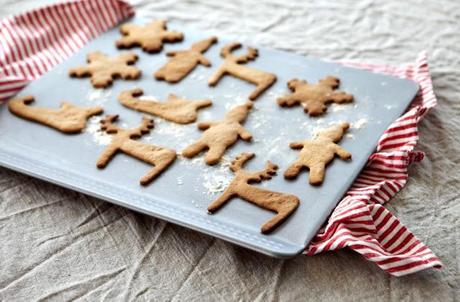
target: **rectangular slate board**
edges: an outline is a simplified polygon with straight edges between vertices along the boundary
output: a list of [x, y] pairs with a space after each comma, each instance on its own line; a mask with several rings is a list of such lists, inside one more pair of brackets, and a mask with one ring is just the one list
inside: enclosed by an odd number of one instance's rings
[[[286, 52], [258, 47], [260, 57], [246, 65], [277, 74], [278, 81], [254, 102], [254, 108], [244, 125], [254, 136], [252, 144], [240, 141], [228, 150], [222, 163], [212, 167], [204, 165], [203, 156], [190, 160], [179, 157], [171, 167], [147, 187], [139, 186], [139, 179], [151, 166], [120, 153], [102, 170], [97, 169], [95, 163], [107, 143], [107, 137], [98, 132], [98, 118], [92, 118], [83, 134], [67, 135], [50, 128], [12, 116], [4, 104], [0, 109], [0, 165], [153, 216], [197, 230], [275, 257], [291, 257], [303, 250], [324, 222], [365, 164], [385, 129], [404, 112], [418, 90], [417, 84], [410, 81], [351, 68]], [[184, 32], [186, 38], [182, 43], [166, 44], [162, 53], [151, 55], [144, 53], [137, 48], [133, 49], [140, 57], [136, 65], [144, 73], [139, 81], [115, 81], [113, 86], [104, 90], [93, 89], [88, 79], [72, 79], [67, 76], [68, 68], [84, 64], [87, 52], [99, 50], [113, 56], [121, 52], [114, 47], [114, 41], [119, 37], [118, 28], [114, 28], [91, 42], [76, 54], [21, 91], [19, 95], [34, 95], [36, 106], [57, 108], [62, 99], [81, 106], [102, 105], [106, 114], [120, 114], [120, 125], [134, 127], [139, 124], [142, 114], [123, 107], [116, 98], [120, 91], [140, 86], [146, 95], [163, 101], [170, 92], [191, 100], [208, 98], [213, 101], [213, 106], [200, 111], [198, 121], [219, 119], [231, 108], [245, 101], [255, 86], [231, 76], [225, 76], [216, 87], [208, 87], [207, 80], [221, 62], [218, 50], [229, 41], [220, 36], [218, 44], [211, 47], [205, 55], [214, 64], [209, 68], [200, 66], [177, 85], [156, 81], [151, 74], [166, 62], [165, 51], [187, 49], [192, 43], [211, 36], [205, 32], [170, 23], [168, 28]], [[290, 193], [300, 197], [301, 204], [295, 213], [271, 235], [261, 235], [260, 226], [274, 214], [236, 198], [213, 215], [206, 214], [207, 205], [220, 195], [233, 176], [228, 167], [229, 161], [241, 152], [255, 152], [257, 157], [247, 164], [247, 170], [261, 170], [268, 159], [280, 166], [278, 176], [259, 185], [271, 190]], [[295, 181], [285, 181], [282, 174], [299, 152], [289, 148], [289, 142], [311, 138], [313, 132], [339, 121], [349, 121], [352, 126], [340, 144], [354, 155], [349, 163], [336, 158], [328, 167], [324, 184], [316, 188], [308, 184], [308, 173], [303, 171]], [[330, 106], [326, 115], [314, 118], [307, 116], [300, 107], [282, 108], [276, 104], [276, 98], [289, 92], [286, 86], [287, 81], [297, 77], [313, 83], [329, 74], [341, 78], [340, 89], [354, 95], [355, 103]], [[141, 139], [179, 151], [200, 137], [201, 133], [194, 124], [182, 126], [155, 117], [155, 129]], [[147, 20], [137, 17], [131, 21], [142, 25]]]

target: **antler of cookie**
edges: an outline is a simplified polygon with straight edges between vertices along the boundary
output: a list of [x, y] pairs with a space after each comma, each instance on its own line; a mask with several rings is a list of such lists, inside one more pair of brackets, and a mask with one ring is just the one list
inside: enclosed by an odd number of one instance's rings
[[65, 133], [76, 133], [81, 131], [85, 127], [87, 119], [94, 115], [101, 114], [104, 110], [100, 107], [79, 107], [64, 101], [61, 104], [59, 109], [53, 109], [32, 107], [28, 106], [34, 101], [34, 96], [26, 96], [12, 99], [8, 103], [8, 107], [11, 112], [20, 117], [49, 126]]
[[278, 98], [277, 101], [280, 106], [292, 107], [300, 104], [304, 107], [304, 111], [311, 116], [316, 116], [324, 113], [327, 109], [327, 104], [335, 102], [339, 104], [353, 102], [353, 96], [344, 92], [334, 91], [339, 87], [340, 80], [335, 77], [329, 76], [319, 81], [317, 84], [309, 84], [303, 80], [294, 79], [289, 81], [287, 85], [293, 93], [289, 95]]
[[123, 79], [136, 79], [140, 77], [141, 71], [135, 67], [130, 65], [135, 63], [138, 58], [136, 54], [132, 53], [125, 53], [114, 57], [110, 57], [100, 52], [93, 52], [88, 54], [87, 59], [88, 65], [76, 67], [69, 70], [69, 75], [72, 77], [91, 77], [91, 83], [96, 88], [105, 88], [112, 84], [114, 78], [120, 77]]
[[295, 211], [301, 201], [294, 195], [271, 191], [249, 184], [254, 182], [258, 183], [262, 181], [271, 179], [273, 175], [276, 175], [277, 166], [268, 161], [265, 166], [264, 170], [256, 172], [248, 172], [243, 169], [245, 163], [249, 160], [254, 157], [254, 153], [242, 153], [233, 160], [230, 166], [231, 171], [235, 173], [235, 177], [225, 190], [222, 195], [208, 206], [208, 212], [213, 213], [225, 205], [228, 201], [234, 197], [239, 197], [260, 207], [278, 213], [275, 216], [263, 224], [260, 231], [265, 234], [271, 232], [283, 222]]
[[170, 57], [170, 60], [156, 72], [154, 73], [154, 77], [158, 80], [164, 80], [170, 83], [176, 83], [183, 79], [188, 74], [199, 64], [209, 67], [211, 65], [210, 61], [205, 58], [203, 54], [205, 52], [215, 43], [217, 43], [217, 37], [211, 37], [211, 38], [200, 41], [192, 45], [191, 49], [182, 51], [171, 51], [166, 54]]
[[176, 123], [183, 124], [192, 123], [196, 121], [199, 109], [213, 105], [210, 100], [200, 100], [194, 101], [182, 99], [173, 94], [170, 94], [166, 102], [149, 101], [138, 99], [143, 93], [142, 89], [136, 88], [134, 89], [121, 92], [118, 99], [124, 106], [138, 111], [155, 115]]
[[144, 116], [139, 127], [130, 129], [124, 129], [119, 127], [114, 124], [118, 118], [118, 115], [111, 115], [105, 117], [101, 122], [101, 130], [113, 135], [112, 141], [106, 148], [97, 161], [97, 168], [104, 168], [117, 152], [121, 152], [145, 162], [153, 165], [154, 167], [145, 175], [140, 180], [141, 185], [147, 185], [157, 176], [173, 163], [176, 157], [176, 153], [174, 150], [134, 140], [149, 132], [154, 126], [153, 120]]
[[153, 53], [161, 51], [163, 47], [163, 43], [168, 42], [170, 43], [175, 42], [179, 42], [183, 40], [183, 34], [175, 31], [167, 31], [166, 20], [156, 20], [142, 26], [133, 24], [123, 24], [120, 28], [120, 32], [123, 36], [115, 42], [118, 48], [129, 48], [139, 46], [146, 52]]
[[218, 163], [228, 147], [232, 145], [240, 138], [245, 141], [249, 141], [252, 139], [252, 135], [240, 124], [243, 123], [252, 107], [252, 103], [248, 102], [234, 108], [228, 112], [223, 120], [219, 121], [202, 122], [197, 125], [200, 130], [205, 130], [201, 138], [197, 141], [183, 150], [182, 153], [183, 157], [191, 158], [197, 155], [207, 148], [208, 150], [205, 159], [206, 164], [211, 165]]
[[276, 81], [276, 76], [273, 74], [246, 66], [242, 64], [255, 59], [258, 55], [257, 49], [249, 48], [246, 55], [235, 56], [231, 53], [242, 46], [240, 43], [235, 42], [224, 46], [221, 50], [221, 55], [224, 59], [223, 63], [219, 67], [215, 73], [211, 77], [207, 83], [211, 86], [215, 86], [225, 74], [230, 74], [238, 78], [256, 85], [256, 89], [250, 94], [249, 99], [254, 100], [267, 89]]
[[293, 149], [301, 149], [298, 159], [285, 171], [284, 176], [288, 179], [296, 178], [297, 176], [303, 168], [309, 168], [309, 182], [313, 185], [318, 185], [322, 183], [324, 179], [326, 165], [333, 160], [336, 155], [345, 160], [350, 159], [352, 155], [347, 151], [335, 143], [340, 141], [344, 133], [349, 127], [349, 123], [342, 123], [318, 132], [316, 136], [313, 140], [309, 140], [297, 142], [292, 142], [289, 146]]

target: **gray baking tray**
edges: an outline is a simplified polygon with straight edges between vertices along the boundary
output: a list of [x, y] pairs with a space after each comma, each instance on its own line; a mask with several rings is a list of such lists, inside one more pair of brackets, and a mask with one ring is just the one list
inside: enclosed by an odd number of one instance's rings
[[[373, 73], [273, 49], [259, 48], [259, 57], [248, 65], [277, 74], [278, 81], [254, 102], [254, 108], [244, 125], [253, 135], [254, 141], [250, 143], [240, 141], [230, 148], [221, 164], [211, 167], [204, 164], [203, 156], [190, 160], [179, 157], [172, 166], [147, 187], [139, 186], [139, 179], [151, 166], [120, 153], [102, 170], [96, 169], [96, 160], [104, 149], [108, 138], [99, 132], [98, 117], [92, 118], [82, 134], [67, 135], [50, 128], [13, 116], [4, 104], [0, 109], [0, 165], [150, 215], [203, 232], [266, 254], [278, 257], [294, 256], [303, 250], [324, 222], [365, 164], [385, 129], [402, 114], [417, 92], [418, 85], [411, 81]], [[36, 99], [36, 106], [57, 108], [60, 101], [64, 99], [81, 106], [102, 105], [106, 114], [120, 114], [120, 125], [135, 127], [139, 124], [142, 114], [123, 107], [116, 99], [120, 91], [140, 86], [146, 95], [163, 101], [170, 92], [189, 99], [212, 99], [213, 106], [200, 111], [198, 121], [220, 119], [228, 109], [245, 101], [255, 86], [231, 76], [225, 76], [216, 87], [208, 87], [207, 80], [221, 62], [218, 51], [228, 40], [219, 36], [219, 43], [211, 47], [205, 55], [214, 64], [209, 68], [200, 66], [177, 85], [156, 81], [151, 74], [166, 62], [165, 51], [188, 48], [192, 43], [211, 36], [205, 32], [170, 23], [168, 28], [184, 32], [186, 38], [182, 43], [166, 44], [162, 53], [149, 55], [136, 48], [132, 50], [140, 56], [136, 65], [144, 73], [139, 81], [116, 80], [113, 86], [104, 90], [92, 88], [89, 79], [72, 79], [67, 76], [68, 69], [84, 63], [87, 52], [99, 50], [111, 55], [120, 53], [113, 44], [119, 36], [118, 29], [114, 28], [90, 43], [73, 56], [21, 91], [19, 95], [33, 95]], [[273, 233], [264, 236], [260, 232], [260, 226], [274, 214], [236, 198], [213, 215], [206, 214], [207, 205], [220, 195], [232, 177], [227, 165], [233, 157], [243, 151], [256, 152], [256, 157], [247, 164], [247, 169], [259, 170], [268, 159], [280, 166], [278, 176], [259, 185], [277, 191], [288, 192], [299, 197], [302, 202], [295, 213]], [[289, 148], [289, 142], [310, 138], [315, 130], [339, 121], [348, 121], [353, 125], [340, 144], [354, 155], [349, 163], [336, 158], [328, 167], [324, 184], [318, 187], [308, 185], [308, 172], [302, 172], [295, 181], [286, 181], [282, 174], [299, 153]], [[345, 105], [332, 105], [324, 116], [314, 118], [307, 116], [299, 106], [289, 109], [279, 107], [275, 102], [278, 96], [288, 93], [286, 82], [292, 78], [301, 78], [314, 83], [329, 74], [341, 78], [340, 89], [354, 95], [356, 102]], [[180, 150], [201, 136], [195, 125], [177, 125], [155, 117], [155, 127], [149, 135], [144, 136], [142, 140]], [[131, 21], [141, 24], [146, 21], [137, 17]]]

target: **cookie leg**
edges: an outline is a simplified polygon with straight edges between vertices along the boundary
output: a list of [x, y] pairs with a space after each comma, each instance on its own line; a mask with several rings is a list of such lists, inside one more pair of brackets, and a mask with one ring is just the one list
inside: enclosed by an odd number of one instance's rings
[[303, 164], [299, 162], [296, 162], [289, 166], [284, 173], [284, 177], [287, 179], [293, 179], [297, 177], [303, 167]]
[[265, 79], [259, 83], [254, 91], [250, 94], [249, 98], [250, 100], [254, 100], [267, 89], [275, 82], [276, 78], [275, 76], [271, 75], [269, 76], [267, 76], [266, 79]]
[[111, 159], [115, 155], [119, 148], [115, 145], [109, 145], [103, 152], [100, 156], [97, 161], [97, 167], [101, 169], [105, 167]]
[[226, 72], [226, 70], [220, 67], [219, 67], [213, 75], [209, 78], [208, 83], [209, 86], [214, 86], [218, 83], [220, 79]]
[[211, 213], [213, 213], [223, 206], [226, 203], [233, 197], [233, 193], [232, 191], [227, 189], [227, 190], [224, 191], [222, 195], [221, 195], [214, 201], [208, 206], [208, 211]]
[[313, 185], [319, 185], [323, 182], [325, 174], [325, 164], [323, 163], [315, 163], [317, 164], [311, 166], [310, 169], [309, 179], [309, 183]]
[[147, 185], [162, 172], [174, 161], [175, 157], [175, 154], [174, 157], [169, 159], [166, 159], [162, 161], [157, 163], [154, 168], [153, 168], [145, 175], [140, 179], [140, 184], [143, 185]]
[[211, 146], [205, 157], [205, 160], [206, 164], [211, 165], [217, 164], [220, 160], [224, 154], [226, 150], [227, 146], [223, 145], [220, 145], [216, 146]]
[[198, 141], [190, 145], [183, 150], [181, 154], [185, 157], [187, 158], [191, 158], [195, 156], [204, 150], [207, 146], [206, 144], [200, 141]]
[[300, 202], [298, 198], [292, 195], [285, 194], [281, 196], [284, 198], [279, 210], [275, 216], [262, 225], [261, 230], [262, 233], [265, 234], [269, 233], [279, 226], [282, 223], [295, 211], [298, 206]]

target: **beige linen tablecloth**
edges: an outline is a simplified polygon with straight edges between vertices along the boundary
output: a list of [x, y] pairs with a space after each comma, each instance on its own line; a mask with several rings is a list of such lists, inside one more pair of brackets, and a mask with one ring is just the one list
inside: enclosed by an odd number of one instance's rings
[[[193, 231], [153, 218], [1, 168], [0, 177], [0, 301], [68, 300], [91, 301], [111, 300], [196, 301], [236, 300], [251, 301], [360, 300], [383, 301], [453, 301], [459, 298], [459, 284], [460, 142], [460, 1], [453, 1], [229, 1], [132, 1], [137, 10], [145, 10], [149, 15], [179, 21], [205, 29], [214, 29], [223, 35], [228, 35], [257, 44], [328, 59], [348, 59], [397, 64], [413, 61], [420, 50], [427, 50], [439, 105], [421, 122], [421, 139], [418, 149], [426, 152], [425, 160], [411, 168], [407, 187], [387, 205], [419, 238], [429, 245], [445, 264], [443, 270], [424, 272], [400, 278], [391, 277], [353, 252], [347, 250], [311, 257], [301, 256], [288, 260], [273, 259]], [[53, 1], [0, 0], [0, 17], [30, 9]]]

